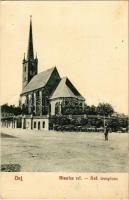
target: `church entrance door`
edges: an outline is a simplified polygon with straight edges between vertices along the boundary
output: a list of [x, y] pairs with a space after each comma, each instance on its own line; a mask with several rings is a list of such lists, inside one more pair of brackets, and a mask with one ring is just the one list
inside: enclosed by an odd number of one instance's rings
[[38, 130], [40, 130], [40, 122], [38, 122]]

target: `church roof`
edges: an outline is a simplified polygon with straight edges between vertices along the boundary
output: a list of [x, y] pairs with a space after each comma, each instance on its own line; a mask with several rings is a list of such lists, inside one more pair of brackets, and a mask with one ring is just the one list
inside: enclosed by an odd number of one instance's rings
[[63, 97], [72, 97], [77, 98], [83, 100], [85, 100], [73, 85], [67, 77], [63, 77], [59, 83], [56, 89], [52, 95], [50, 99], [53, 99]]
[[24, 89], [23, 88], [22, 94], [38, 89], [44, 87], [47, 83], [49, 79], [50, 78], [52, 73], [56, 67], [52, 67], [54, 68], [49, 68], [49, 69], [37, 74], [37, 75], [34, 76]]

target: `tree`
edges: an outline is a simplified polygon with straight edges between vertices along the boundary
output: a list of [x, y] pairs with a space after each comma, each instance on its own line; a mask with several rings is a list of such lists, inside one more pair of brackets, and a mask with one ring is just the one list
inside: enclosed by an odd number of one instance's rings
[[19, 106], [17, 107], [14, 105], [3, 104], [1, 107], [1, 112], [6, 114], [7, 115], [20, 115], [22, 112], [21, 108]]
[[119, 119], [117, 118], [112, 118], [108, 121], [108, 125], [112, 130], [112, 131], [116, 132], [117, 131], [120, 129]]
[[121, 128], [127, 128], [128, 126], [128, 118], [119, 118], [119, 124]]
[[99, 105], [97, 107], [97, 113], [102, 116], [110, 116], [114, 113], [114, 109], [113, 109], [112, 105], [111, 105], [107, 103], [99, 103]]
[[22, 113], [23, 115], [27, 115], [28, 114], [28, 110], [27, 105], [26, 107], [24, 103], [22, 106]]
[[18, 115], [22, 114], [22, 110], [21, 107], [17, 106], [19, 107], [14, 107], [14, 115]]
[[1, 106], [1, 112], [3, 113], [6, 112], [4, 113], [9, 113], [9, 108], [8, 104], [4, 104], [2, 105]]
[[97, 109], [93, 104], [90, 108], [91, 112], [92, 115], [96, 115], [97, 113]]

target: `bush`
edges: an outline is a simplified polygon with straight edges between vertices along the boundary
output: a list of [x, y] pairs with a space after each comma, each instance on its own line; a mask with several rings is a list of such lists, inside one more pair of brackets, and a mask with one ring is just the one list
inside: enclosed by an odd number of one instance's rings
[[[93, 117], [88, 116], [88, 118], [76, 118], [72, 119], [68, 117], [64, 116], [56, 116], [52, 118], [51, 124], [53, 124], [54, 128], [54, 130], [67, 131], [80, 131], [97, 132], [103, 132], [104, 122], [102, 118], [96, 118], [92, 116]], [[117, 117], [113, 117], [115, 118], [110, 118], [106, 119], [106, 124], [108, 125], [112, 132], [120, 131], [123, 132], [127, 131], [128, 125], [128, 123], [127, 118], [122, 119]]]

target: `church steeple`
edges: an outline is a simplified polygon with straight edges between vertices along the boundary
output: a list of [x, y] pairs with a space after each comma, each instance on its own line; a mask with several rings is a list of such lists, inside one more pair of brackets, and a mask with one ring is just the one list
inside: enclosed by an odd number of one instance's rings
[[32, 24], [32, 16], [30, 16], [29, 34], [28, 47], [27, 53], [27, 57], [25, 59], [25, 55], [24, 53], [23, 64], [23, 72], [22, 87], [23, 89], [30, 81], [38, 72], [37, 65], [38, 67], [38, 60], [37, 55], [36, 53], [36, 58], [34, 58], [33, 42]]
[[29, 35], [28, 46], [28, 50], [27, 55], [28, 61], [30, 59], [34, 59], [34, 55], [33, 46], [33, 40], [32, 27], [32, 16], [30, 16], [30, 24]]

